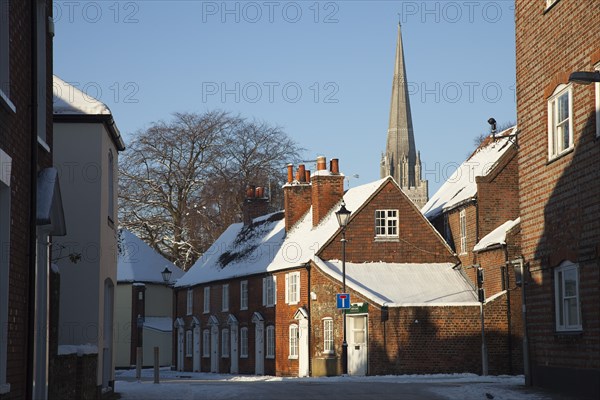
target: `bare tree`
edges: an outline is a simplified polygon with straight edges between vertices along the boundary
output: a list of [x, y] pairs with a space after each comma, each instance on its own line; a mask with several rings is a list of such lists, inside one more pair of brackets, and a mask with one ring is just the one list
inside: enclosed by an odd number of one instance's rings
[[246, 186], [250, 184], [263, 185], [272, 182], [277, 189], [281, 186], [281, 179], [285, 162], [297, 158], [299, 148], [284, 132], [265, 123], [249, 122], [242, 118], [223, 112], [209, 112], [204, 114], [176, 113], [171, 121], [155, 123], [145, 130], [137, 132], [120, 162], [120, 220], [122, 226], [134, 232], [165, 257], [184, 269], [188, 269], [228, 225], [241, 219], [241, 206]]

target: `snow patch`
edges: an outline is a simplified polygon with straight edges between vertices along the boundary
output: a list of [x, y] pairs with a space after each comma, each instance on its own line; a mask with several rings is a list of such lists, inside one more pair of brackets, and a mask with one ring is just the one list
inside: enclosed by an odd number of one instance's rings
[[510, 220], [501, 225], [485, 236], [474, 246], [473, 251], [478, 252], [497, 245], [506, 245], [506, 235], [508, 231], [509, 231], [520, 223], [520, 217], [514, 220]]

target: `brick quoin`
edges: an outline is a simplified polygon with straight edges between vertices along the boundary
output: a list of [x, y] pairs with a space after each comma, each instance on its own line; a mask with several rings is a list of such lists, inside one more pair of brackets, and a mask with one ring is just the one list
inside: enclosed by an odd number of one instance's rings
[[[532, 384], [556, 389], [578, 395], [600, 396], [600, 277], [599, 269], [600, 245], [600, 147], [596, 132], [594, 85], [572, 84], [573, 134], [574, 146], [573, 150], [556, 159], [548, 160], [548, 98], [559, 84], [567, 84], [569, 74], [575, 71], [592, 71], [600, 59], [600, 14], [596, 1], [557, 1], [547, 10], [543, 1], [516, 0], [515, 5], [516, 28], [517, 96], [517, 115], [520, 132], [519, 143], [519, 179], [522, 250], [528, 269], [527, 303], [531, 369], [530, 374]], [[581, 310], [582, 331], [572, 334], [562, 334], [556, 330], [555, 306], [554, 269], [564, 260], [579, 264], [579, 291]]]

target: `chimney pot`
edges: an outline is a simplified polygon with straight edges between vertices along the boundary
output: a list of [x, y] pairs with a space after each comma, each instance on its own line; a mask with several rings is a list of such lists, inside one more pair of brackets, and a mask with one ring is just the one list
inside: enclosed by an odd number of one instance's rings
[[291, 163], [287, 165], [287, 183], [292, 183], [293, 179], [293, 166]]
[[307, 183], [310, 183], [311, 179], [310, 178], [310, 170], [306, 170], [305, 173], [305, 177], [306, 177], [305, 179]]
[[305, 166], [304, 164], [300, 164], [298, 170], [298, 181], [301, 182], [306, 182], [306, 173]]
[[264, 198], [264, 188], [262, 187], [257, 187], [256, 190], [256, 197], [260, 199]]
[[317, 171], [326, 170], [326, 157], [324, 156], [321, 156], [317, 157]]
[[253, 199], [255, 196], [255, 187], [253, 186], [248, 186], [246, 190], [246, 197], [249, 199]]
[[335, 158], [332, 158], [330, 162], [330, 172], [333, 174], [339, 174], [339, 159]]

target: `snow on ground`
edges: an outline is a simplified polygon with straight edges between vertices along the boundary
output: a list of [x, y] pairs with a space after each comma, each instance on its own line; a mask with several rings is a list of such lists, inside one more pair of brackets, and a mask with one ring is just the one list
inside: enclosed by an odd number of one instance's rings
[[331, 385], [333, 394], [340, 384], [359, 383], [372, 383], [392, 385], [397, 384], [411, 384], [416, 387], [420, 385], [419, 391], [424, 391], [437, 398], [475, 400], [490, 398], [497, 400], [546, 400], [551, 399], [548, 395], [525, 389], [523, 376], [480, 376], [472, 374], [374, 376], [362, 377], [348, 376], [305, 378], [197, 373], [172, 371], [166, 367], [160, 370], [161, 384], [153, 384], [153, 369], [142, 370], [142, 382], [135, 381], [135, 370], [117, 371], [115, 389], [121, 395], [123, 400], [132, 399], [214, 399], [253, 398], [248, 392], [250, 384], [262, 385], [264, 391], [271, 391], [266, 385], [274, 385], [278, 383], [305, 384]]

